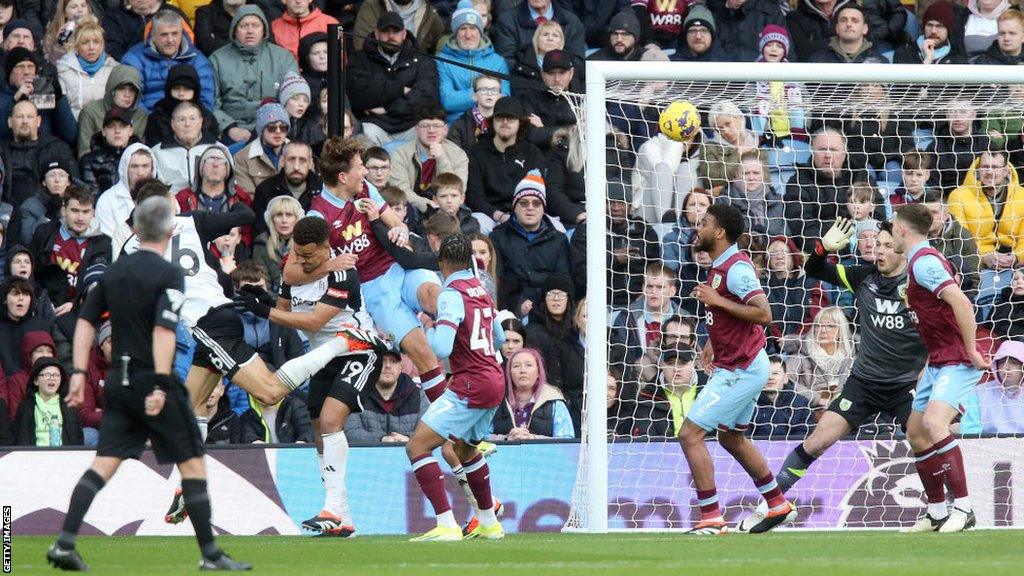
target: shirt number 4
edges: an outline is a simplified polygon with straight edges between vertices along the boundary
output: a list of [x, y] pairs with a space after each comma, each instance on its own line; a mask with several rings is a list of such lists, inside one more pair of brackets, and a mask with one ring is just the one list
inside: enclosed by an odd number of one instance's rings
[[494, 356], [495, 352], [493, 344], [492, 331], [492, 309], [488, 308], [475, 308], [473, 315], [473, 323], [471, 331], [470, 349], [475, 350], [479, 350], [489, 356]]

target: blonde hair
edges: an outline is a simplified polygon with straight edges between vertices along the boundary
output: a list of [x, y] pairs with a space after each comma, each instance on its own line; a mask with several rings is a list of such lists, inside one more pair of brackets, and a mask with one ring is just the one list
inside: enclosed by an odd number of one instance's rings
[[824, 321], [829, 320], [838, 325], [837, 342], [837, 351], [847, 356], [852, 356], [854, 347], [851, 329], [849, 322], [841, 308], [834, 306], [822, 308], [812, 322], [812, 333], [816, 339], [817, 329]]
[[[44, 36], [44, 44], [57, 45], [57, 37], [67, 22], [65, 14], [67, 6], [72, 0], [59, 0], [54, 13], [46, 29]], [[90, 3], [86, 0], [85, 5], [89, 14], [78, 23], [79, 26], [91, 20], [94, 23], [98, 23]], [[68, 45], [74, 46], [77, 40], [72, 41]]]
[[98, 37], [103, 44], [105, 50], [105, 32], [101, 25], [91, 16], [87, 16], [83, 21], [76, 29], [73, 41], [73, 45], [77, 48], [84, 39], [90, 37]]
[[[281, 195], [270, 200], [264, 214], [264, 220], [268, 227], [268, 241], [266, 244], [267, 253], [270, 260], [276, 262], [280, 260], [276, 250], [277, 245], [281, 242], [281, 238], [275, 228], [273, 222], [274, 217], [281, 213], [290, 213], [296, 216], [297, 220], [305, 217], [305, 212], [298, 200], [290, 196]], [[289, 237], [288, 242], [289, 250], [291, 246], [291, 240]]]
[[532, 37], [532, 44], [537, 55], [541, 57], [541, 55], [538, 45], [539, 39], [542, 33], [549, 30], [557, 30], [562, 40], [562, 50], [565, 46], [565, 34], [561, 25], [557, 22], [553, 20], [549, 20], [538, 25]]
[[710, 108], [708, 114], [708, 122], [711, 127], [715, 128], [719, 117], [724, 116], [739, 117], [742, 125], [745, 121], [744, 116], [741, 110], [735, 103], [730, 100], [721, 100], [715, 102]]

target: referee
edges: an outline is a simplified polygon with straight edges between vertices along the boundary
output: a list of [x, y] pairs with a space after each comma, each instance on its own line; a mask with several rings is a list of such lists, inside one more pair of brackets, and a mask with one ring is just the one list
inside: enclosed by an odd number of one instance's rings
[[211, 529], [211, 507], [206, 485], [203, 446], [185, 388], [171, 377], [178, 312], [183, 302], [184, 277], [182, 268], [166, 261], [163, 256], [172, 232], [174, 214], [170, 205], [163, 197], [144, 200], [133, 212], [133, 226], [141, 242], [140, 251], [118, 258], [88, 295], [77, 322], [73, 343], [73, 369], [67, 403], [73, 408], [82, 402], [86, 368], [97, 324], [109, 310], [113, 340], [112, 361], [105, 388], [105, 404], [96, 458], [75, 486], [59, 539], [48, 549], [47, 558], [52, 565], [65, 570], [82, 571], [89, 569], [75, 548], [76, 535], [93, 500], [126, 458], [139, 458], [148, 439], [159, 463], [175, 463], [181, 473], [183, 494], [201, 551], [200, 570], [250, 570], [251, 565], [234, 561], [217, 546]]

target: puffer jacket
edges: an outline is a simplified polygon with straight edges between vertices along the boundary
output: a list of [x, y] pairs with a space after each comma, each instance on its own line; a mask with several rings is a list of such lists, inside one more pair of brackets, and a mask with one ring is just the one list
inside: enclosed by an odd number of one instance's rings
[[155, 50], [149, 38], [131, 47], [122, 59], [123, 63], [135, 67], [140, 71], [142, 82], [141, 104], [147, 111], [152, 109], [159, 100], [164, 97], [166, 81], [170, 68], [177, 64], [188, 64], [195, 68], [200, 80], [201, 101], [205, 107], [213, 109], [215, 104], [216, 81], [214, 70], [210, 62], [192, 43], [187, 35], [183, 35], [178, 54], [173, 57], [166, 57]]
[[[83, 183], [96, 195], [111, 187], [118, 179], [117, 169], [121, 156], [126, 148], [116, 148], [108, 144], [101, 131], [93, 135], [90, 152], [83, 156], [80, 161], [80, 168]], [[129, 140], [128, 145], [139, 142], [138, 138], [133, 134]]]
[[[38, 131], [39, 135], [52, 135], [58, 137], [70, 146], [75, 145], [78, 133], [78, 126], [67, 99], [62, 93], [59, 84], [55, 82], [54, 88], [55, 106], [49, 109], [38, 109], [38, 115], [41, 121]], [[9, 119], [13, 111], [15, 103], [14, 97], [18, 89], [5, 81], [0, 89], [0, 118]], [[13, 138], [13, 133], [7, 121], [0, 123], [0, 142], [10, 142]]]
[[60, 85], [74, 116], [77, 120], [83, 107], [90, 102], [102, 99], [106, 93], [106, 83], [111, 73], [118, 63], [115, 59], [107, 55], [100, 69], [91, 76], [83, 70], [78, 58], [74, 52], [70, 52], [63, 55], [56, 63]]
[[[414, 40], [407, 38], [400, 51], [394, 64], [388, 61], [380, 52], [376, 40], [368, 40], [361, 51], [357, 52], [351, 59], [346, 77], [346, 86], [351, 108], [359, 121], [372, 123], [389, 133], [401, 132], [412, 127], [416, 121], [417, 108], [425, 103], [436, 102], [439, 94], [437, 69], [433, 61], [420, 55]], [[383, 115], [367, 114], [368, 109], [383, 107], [387, 113]], [[410, 92], [403, 92], [408, 87]]]
[[79, 177], [78, 166], [69, 145], [54, 136], [41, 134], [37, 140], [29, 141], [7, 141], [6, 146], [0, 142], [0, 152], [7, 162], [7, 172], [4, 179], [11, 182], [10, 188], [4, 191], [9, 195], [4, 199], [16, 208], [39, 189], [47, 166], [52, 162], [58, 161], [67, 163], [71, 167], [73, 179]]
[[514, 216], [493, 230], [490, 237], [494, 245], [498, 263], [497, 274], [501, 281], [498, 297], [498, 307], [502, 309], [519, 310], [523, 301], [529, 300], [536, 304], [541, 302], [543, 284], [551, 274], [570, 275], [569, 250], [566, 236], [555, 229], [549, 218], [544, 216], [541, 228], [533, 234], [527, 234]]
[[[416, 16], [417, 23], [415, 37], [417, 44], [432, 54], [445, 31], [445, 25], [436, 9], [432, 6], [433, 2], [422, 1]], [[365, 0], [360, 6], [355, 20], [353, 44], [356, 50], [362, 49], [365, 39], [372, 37], [378, 18], [391, 9], [386, 5], [388, 0]]]
[[352, 415], [346, 421], [344, 431], [350, 442], [377, 443], [385, 436], [396, 433], [411, 437], [418, 421], [429, 406], [429, 402], [422, 391], [407, 374], [402, 373], [399, 377], [391, 397], [394, 403], [389, 413], [384, 408], [384, 400], [375, 385], [363, 397], [365, 404], [363, 411]]
[[[123, 62], [123, 57], [132, 46], [143, 41], [146, 29], [156, 12], [149, 16], [141, 16], [127, 7], [125, 2], [113, 10], [106, 11], [102, 16], [102, 26], [105, 32], [107, 54]], [[157, 11], [166, 9], [180, 13], [185, 20], [187, 36], [192, 34], [187, 17], [177, 6], [165, 0]]]
[[[554, 410], [557, 403], [567, 404], [563, 395], [554, 385], [547, 384], [542, 386], [532, 408], [529, 420], [526, 426], [530, 433], [540, 436], [549, 437], [555, 437], [555, 417]], [[514, 410], [507, 399], [496, 411], [493, 422], [493, 434], [508, 434], [515, 426]]]
[[233, 39], [238, 22], [246, 16], [254, 15], [262, 20], [265, 32], [263, 41], [255, 47], [244, 47], [235, 39], [212, 54], [210, 60], [217, 82], [215, 114], [221, 131], [234, 127], [254, 131], [257, 110], [261, 101], [269, 97], [276, 98], [281, 81], [287, 71], [298, 71], [296, 60], [288, 51], [269, 42], [270, 28], [261, 10], [257, 6], [247, 5], [239, 8], [232, 19], [229, 37]]
[[[812, 54], [826, 43], [834, 34], [834, 28], [831, 17], [826, 16], [815, 4], [814, 0], [802, 0], [795, 10], [789, 12], [786, 17], [786, 23], [792, 42], [792, 50], [789, 57], [789, 61], [800, 62], [808, 62]], [[854, 0], [838, 0], [832, 12], [834, 16], [841, 8]]]
[[[102, 131], [103, 121], [107, 111], [114, 106], [114, 93], [120, 86], [131, 85], [141, 94], [142, 83], [139, 71], [127, 65], [119, 65], [114, 67], [107, 79], [103, 98], [89, 103], [84, 106], [78, 118], [79, 126], [77, 150], [79, 158], [91, 150], [92, 136]], [[137, 97], [135, 102], [131, 108], [133, 133], [141, 136], [146, 131], [148, 114], [139, 106], [141, 98]]]
[[336, 19], [327, 15], [313, 4], [312, 11], [306, 16], [298, 20], [286, 11], [279, 17], [273, 20], [271, 27], [275, 43], [289, 52], [297, 62], [300, 39], [304, 36], [314, 32], [327, 32], [327, 25], [338, 23]]
[[1005, 200], [1000, 217], [996, 219], [991, 202], [981, 188], [977, 173], [980, 158], [971, 165], [966, 175], [963, 185], [955, 189], [949, 196], [947, 202], [950, 214], [968, 230], [977, 242], [979, 255], [983, 256], [995, 252], [1012, 252], [1017, 258], [1017, 262], [1024, 262], [1024, 186], [1021, 185], [1017, 169], [1011, 167]]
[[[440, 87], [440, 97], [442, 105], [448, 113], [447, 121], [450, 124], [475, 105], [473, 98], [473, 81], [480, 73], [438, 60], [437, 65]], [[480, 47], [475, 50], [465, 50], [459, 47], [455, 35], [452, 35], [439, 51], [441, 57], [479, 68], [492, 70], [500, 74], [508, 74], [508, 65], [504, 59], [496, 53], [490, 41], [486, 36], [482, 36]], [[502, 95], [507, 96], [510, 92], [508, 81], [502, 81]]]

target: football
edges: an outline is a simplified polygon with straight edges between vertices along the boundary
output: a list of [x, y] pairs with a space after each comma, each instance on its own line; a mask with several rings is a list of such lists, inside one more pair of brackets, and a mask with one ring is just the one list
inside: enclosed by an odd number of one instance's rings
[[683, 142], [692, 140], [697, 134], [701, 127], [700, 114], [695, 106], [687, 101], [676, 101], [671, 103], [661, 111], [659, 118], [659, 127], [662, 134], [674, 141]]

